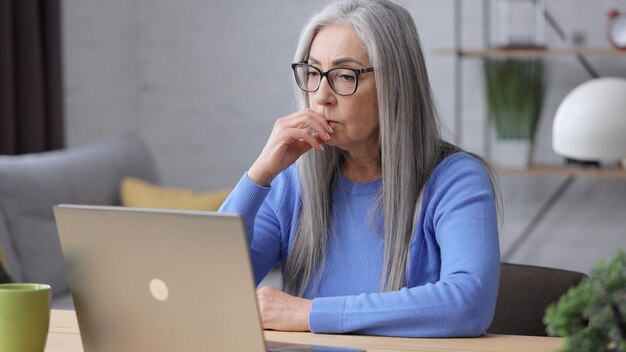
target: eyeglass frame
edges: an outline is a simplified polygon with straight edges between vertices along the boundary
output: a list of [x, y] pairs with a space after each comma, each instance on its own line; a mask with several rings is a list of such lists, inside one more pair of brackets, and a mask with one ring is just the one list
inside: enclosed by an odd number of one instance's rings
[[[338, 67], [332, 68], [324, 72], [317, 67], [309, 64], [305, 62], [301, 62], [297, 63], [292, 63], [291, 67], [294, 73], [294, 77], [299, 88], [304, 91], [310, 93], [318, 91], [321, 85], [322, 79], [326, 77], [330, 87], [335, 93], [341, 96], [350, 96], [355, 94], [358, 88], [359, 78], [360, 74], [370, 72], [374, 72], [374, 67], [364, 68], [358, 69], [347, 67]], [[328, 78], [328, 74], [332, 71], [340, 69], [349, 70], [355, 72], [355, 86], [353, 92], [349, 94], [342, 94], [336, 91], [331, 82]], [[320, 78], [317, 87], [313, 90], [304, 89], [299, 83], [298, 76], [296, 72], [296, 67], [309, 67], [314, 69], [320, 73]]]

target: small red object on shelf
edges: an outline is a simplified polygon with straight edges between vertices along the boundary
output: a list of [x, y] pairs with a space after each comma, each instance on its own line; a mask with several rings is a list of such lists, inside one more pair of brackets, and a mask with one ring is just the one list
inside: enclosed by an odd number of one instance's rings
[[612, 9], [608, 14], [609, 19], [607, 35], [610, 42], [616, 49], [626, 50], [626, 13], [621, 12], [616, 9]]

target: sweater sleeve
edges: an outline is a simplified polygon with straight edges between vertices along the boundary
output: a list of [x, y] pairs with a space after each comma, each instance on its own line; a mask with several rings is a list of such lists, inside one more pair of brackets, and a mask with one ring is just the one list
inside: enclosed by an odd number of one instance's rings
[[311, 331], [319, 333], [345, 333], [350, 332], [362, 334], [413, 337], [444, 337], [477, 336], [485, 332], [491, 322], [495, 308], [499, 278], [499, 250], [496, 211], [493, 190], [489, 178], [481, 162], [466, 155], [458, 159], [453, 155], [452, 160], [434, 173], [429, 183], [432, 190], [430, 199], [422, 206], [426, 207], [420, 227], [424, 232], [417, 230], [416, 235], [434, 236], [440, 249], [441, 261], [439, 281], [391, 292], [362, 294], [350, 296], [314, 298], [310, 319]]
[[218, 212], [238, 213], [241, 217], [245, 228], [255, 280], [257, 285], [278, 261], [281, 246], [280, 229], [278, 218], [272, 208], [272, 203], [268, 196], [272, 188], [259, 186], [249, 179], [246, 172], [220, 208]]

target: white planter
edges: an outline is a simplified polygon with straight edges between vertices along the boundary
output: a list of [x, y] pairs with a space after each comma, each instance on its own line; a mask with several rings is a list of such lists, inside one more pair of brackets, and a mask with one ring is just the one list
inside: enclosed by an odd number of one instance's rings
[[526, 168], [530, 166], [530, 162], [532, 149], [532, 142], [528, 140], [518, 139], [495, 139], [493, 142], [491, 152], [491, 160], [494, 165], [498, 167], [519, 168]]

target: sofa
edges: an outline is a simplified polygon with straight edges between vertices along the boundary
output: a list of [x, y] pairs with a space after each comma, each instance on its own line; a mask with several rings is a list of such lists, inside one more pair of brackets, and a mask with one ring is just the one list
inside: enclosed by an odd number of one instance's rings
[[137, 133], [130, 133], [92, 145], [70, 149], [18, 156], [0, 156], [0, 248], [3, 255], [3, 265], [15, 282], [34, 282], [50, 284], [52, 289], [52, 307], [58, 309], [72, 309], [73, 305], [62, 253], [53, 214], [53, 206], [62, 203], [100, 205], [120, 205], [120, 183], [124, 177], [130, 176], [153, 182], [159, 182], [155, 166], [147, 147]]

